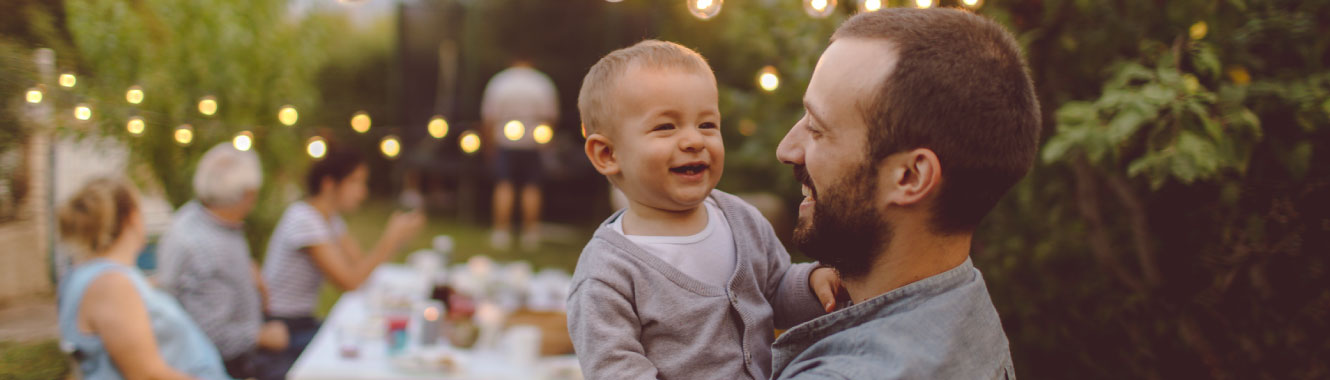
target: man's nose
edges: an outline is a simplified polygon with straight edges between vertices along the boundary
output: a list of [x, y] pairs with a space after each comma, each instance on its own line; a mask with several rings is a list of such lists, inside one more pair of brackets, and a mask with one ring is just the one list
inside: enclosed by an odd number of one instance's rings
[[801, 121], [791, 128], [780, 142], [777, 148], [776, 154], [779, 161], [786, 164], [797, 165], [802, 165], [804, 162], [804, 157], [803, 140], [807, 138], [807, 135], [802, 127], [803, 120], [799, 120]]

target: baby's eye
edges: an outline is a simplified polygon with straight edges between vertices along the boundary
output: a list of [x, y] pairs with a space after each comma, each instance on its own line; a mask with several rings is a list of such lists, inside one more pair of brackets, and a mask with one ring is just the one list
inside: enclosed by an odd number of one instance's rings
[[652, 131], [660, 131], [671, 130], [675, 128], [675, 125], [671, 123], [664, 123], [666, 124], [661, 124], [654, 127], [653, 127]]
[[700, 125], [699, 128], [704, 129], [717, 129], [720, 127], [715, 123], [709, 122], [705, 122]]

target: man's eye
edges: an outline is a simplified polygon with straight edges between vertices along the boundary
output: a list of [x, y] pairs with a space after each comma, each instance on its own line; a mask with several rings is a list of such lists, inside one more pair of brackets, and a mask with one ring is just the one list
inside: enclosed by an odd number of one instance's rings
[[654, 127], [653, 127], [652, 131], [658, 131], [671, 130], [675, 128], [674, 124], [670, 123], [665, 123], [667, 124], [661, 124]]
[[720, 127], [715, 123], [709, 122], [705, 122], [700, 125], [699, 128], [704, 129], [717, 129]]

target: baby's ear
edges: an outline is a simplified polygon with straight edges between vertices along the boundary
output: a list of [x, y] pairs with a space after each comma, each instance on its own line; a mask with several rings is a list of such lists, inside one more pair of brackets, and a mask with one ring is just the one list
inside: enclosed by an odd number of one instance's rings
[[594, 133], [587, 136], [584, 148], [588, 158], [597, 171], [603, 175], [608, 176], [619, 175], [620, 169], [614, 149], [613, 143], [610, 139], [603, 135], [598, 133]]

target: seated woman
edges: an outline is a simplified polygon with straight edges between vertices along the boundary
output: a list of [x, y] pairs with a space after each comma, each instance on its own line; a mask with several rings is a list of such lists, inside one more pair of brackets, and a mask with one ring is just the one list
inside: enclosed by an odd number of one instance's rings
[[290, 334], [289, 346], [284, 353], [285, 364], [293, 363], [318, 329], [319, 323], [313, 316], [321, 283], [325, 278], [343, 291], [355, 290], [364, 282], [378, 265], [392, 258], [404, 242], [415, 236], [426, 222], [422, 211], [396, 212], [390, 218], [377, 244], [366, 254], [354, 237], [347, 233], [346, 225], [340, 214], [356, 210], [366, 197], [369, 169], [361, 156], [353, 151], [330, 149], [326, 156], [312, 165], [307, 175], [308, 196], [292, 204], [285, 210], [270, 239], [262, 272], [269, 291], [269, 313], [271, 318], [286, 323]]
[[75, 267], [61, 282], [59, 292], [59, 327], [63, 341], [74, 348], [73, 354], [85, 379], [229, 379], [215, 346], [169, 294], [151, 287], [145, 276], [133, 264], [146, 243], [144, 222], [139, 211], [136, 190], [120, 180], [97, 179], [86, 184], [61, 207], [58, 217], [61, 237], [80, 253]]

